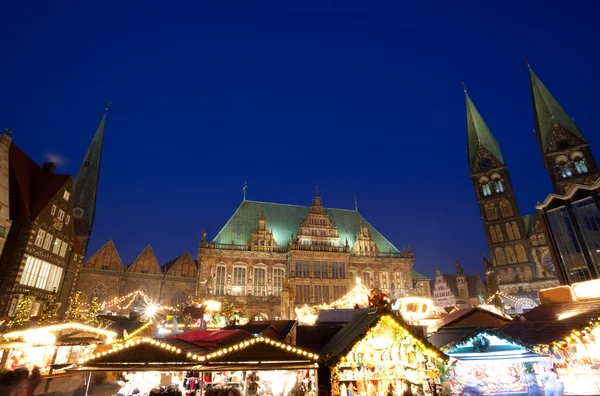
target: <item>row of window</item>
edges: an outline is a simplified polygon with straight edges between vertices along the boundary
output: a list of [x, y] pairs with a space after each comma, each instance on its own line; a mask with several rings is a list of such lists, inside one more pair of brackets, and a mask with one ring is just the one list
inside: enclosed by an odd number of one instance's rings
[[[499, 203], [501, 213], [503, 218], [513, 217], [514, 213], [510, 202], [507, 198], [502, 198]], [[499, 218], [497, 209], [495, 203], [491, 202], [487, 202], [484, 207], [487, 219], [489, 221], [495, 220]]]
[[[346, 263], [340, 262], [325, 262], [313, 261], [312, 266], [308, 260], [297, 260], [295, 263], [295, 276], [301, 278], [305, 278], [334, 279], [347, 279], [346, 270]], [[312, 277], [311, 274], [311, 266], [312, 268]]]
[[492, 190], [496, 193], [500, 193], [504, 192], [504, 187], [502, 181], [498, 180], [499, 181], [496, 181], [485, 183], [481, 185], [483, 195], [488, 196], [492, 195]]
[[21, 277], [20, 284], [46, 290], [53, 290], [54, 288], [58, 288], [62, 275], [63, 270], [62, 268], [31, 256], [26, 255], [26, 264], [23, 273]]
[[[511, 223], [505, 223], [505, 230], [508, 240], [517, 240], [521, 239], [520, 231], [515, 221]], [[490, 238], [492, 243], [504, 242], [504, 235], [502, 231], [502, 228], [499, 224], [494, 226], [490, 226], [489, 229]]]
[[[267, 273], [268, 269], [263, 267], [255, 267], [253, 270], [253, 285], [247, 285], [247, 267], [234, 267], [231, 282], [231, 287], [229, 288], [227, 282], [226, 266], [219, 264], [216, 268], [215, 281], [215, 295], [226, 295], [228, 291], [232, 295], [242, 296], [251, 293], [256, 296], [268, 296], [267, 283]], [[279, 297], [285, 276], [285, 268], [276, 267], [272, 269], [272, 283], [271, 294]]]
[[332, 287], [329, 285], [296, 285], [295, 302], [297, 304], [319, 304], [328, 303], [339, 300], [341, 298], [347, 293], [347, 286], [343, 285], [336, 285]]
[[68, 243], [57, 238], [43, 230], [39, 229], [34, 243], [35, 245], [51, 252], [60, 256], [61, 257], [65, 257], [68, 246]]
[[[58, 212], [57, 218], [62, 221], [63, 221], [68, 225], [70, 221], [70, 215], [67, 215], [63, 210], [59, 209]], [[55, 205], [53, 205], [51, 209], [51, 215], [55, 215], [57, 210], [57, 206]]]
[[521, 244], [517, 244], [514, 249], [512, 246], [506, 246], [504, 249], [500, 247], [495, 248], [495, 252], [494, 250], [497, 265], [512, 264], [518, 263], [523, 263], [528, 261], [527, 255], [524, 246]]

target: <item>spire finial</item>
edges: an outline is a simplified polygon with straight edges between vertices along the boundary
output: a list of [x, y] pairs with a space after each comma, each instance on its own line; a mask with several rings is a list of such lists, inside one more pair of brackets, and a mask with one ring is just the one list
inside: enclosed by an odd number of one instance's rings
[[355, 211], [358, 212], [357, 196], [355, 192], [354, 194], [354, 201]]
[[105, 107], [105, 111], [108, 111], [109, 107], [113, 104], [112, 103], [110, 100], [106, 100]]
[[529, 62], [527, 57], [525, 55], [524, 59], [525, 63], [528, 68], [531, 68], [531, 66]]
[[316, 196], [319, 196], [318, 187], [319, 189], [318, 184], [315, 188], [315, 192]]
[[246, 199], [247, 187], [247, 182], [245, 182], [242, 191], [243, 189], [243, 201], [247, 200]]
[[467, 86], [464, 81], [461, 83], [461, 87], [462, 87], [465, 94], [467, 93]]

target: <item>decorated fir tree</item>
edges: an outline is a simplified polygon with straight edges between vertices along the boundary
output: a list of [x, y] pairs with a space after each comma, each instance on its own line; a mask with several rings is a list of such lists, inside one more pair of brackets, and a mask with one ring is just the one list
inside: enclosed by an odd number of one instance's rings
[[22, 299], [18, 304], [16, 308], [14, 316], [8, 321], [6, 328], [10, 330], [14, 330], [24, 328], [28, 324], [30, 320], [31, 306], [31, 299], [30, 295], [28, 291], [26, 291]]
[[39, 323], [45, 325], [54, 324], [58, 322], [59, 318], [59, 303], [57, 300], [57, 293], [56, 288], [54, 288], [44, 306], [42, 311], [42, 315]]
[[98, 321], [97, 316], [99, 307], [98, 298], [94, 297], [91, 302], [90, 305], [89, 309], [85, 317], [85, 324], [87, 324], [93, 326], [97, 326], [99, 322]]
[[224, 317], [226, 323], [230, 323], [228, 322], [233, 318], [235, 311], [234, 303], [232, 299], [228, 296], [227, 296], [222, 300], [221, 304], [220, 315]]
[[78, 292], [70, 299], [68, 308], [66, 312], [65, 318], [67, 322], [81, 322], [83, 318], [80, 312], [81, 307], [80, 298], [81, 292]]

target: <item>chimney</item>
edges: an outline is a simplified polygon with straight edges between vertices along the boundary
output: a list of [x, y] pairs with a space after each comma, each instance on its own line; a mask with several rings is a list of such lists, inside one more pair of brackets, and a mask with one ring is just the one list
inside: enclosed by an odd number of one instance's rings
[[54, 173], [56, 167], [55, 163], [51, 162], [44, 162], [43, 166], [42, 167], [43, 171], [52, 174]]

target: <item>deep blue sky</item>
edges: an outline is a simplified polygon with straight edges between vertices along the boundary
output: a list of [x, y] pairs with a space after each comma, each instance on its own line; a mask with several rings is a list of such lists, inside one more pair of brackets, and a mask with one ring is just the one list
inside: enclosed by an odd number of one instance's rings
[[188, 4], [151, 0], [143, 2], [11, 2], [2, 8], [0, 126], [15, 130], [14, 141], [39, 163], [48, 155], [61, 156], [60, 173], [75, 173], [101, 117], [106, 98], [114, 103], [108, 114], [95, 229], [90, 248], [92, 253], [112, 238], [125, 262], [130, 262], [150, 243], [161, 264], [189, 249], [194, 257], [203, 227], [213, 238], [242, 201], [242, 185], [248, 181], [248, 199], [309, 205], [318, 184], [326, 207], [353, 208], [353, 193], [358, 195], [359, 211], [397, 247], [412, 243], [417, 270], [433, 276], [436, 266], [451, 272], [458, 258], [469, 272], [482, 271], [481, 256], [487, 249], [467, 166], [464, 98], [460, 82], [465, 80], [472, 98], [500, 143], [524, 214], [551, 191], [533, 132], [533, 119], [525, 55], [539, 76], [575, 120], [595, 149], [600, 150], [594, 117], [598, 112], [600, 56], [597, 50], [600, 28], [597, 19], [600, 3], [593, 1], [495, 2], [499, 8], [486, 7], [486, 1], [469, 2], [301, 2], [289, 1], [255, 2], [199, 1]]

